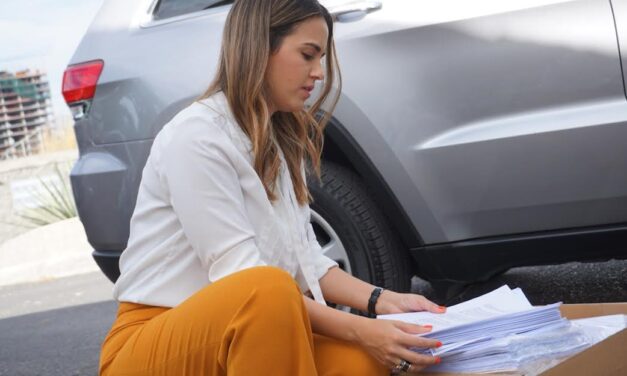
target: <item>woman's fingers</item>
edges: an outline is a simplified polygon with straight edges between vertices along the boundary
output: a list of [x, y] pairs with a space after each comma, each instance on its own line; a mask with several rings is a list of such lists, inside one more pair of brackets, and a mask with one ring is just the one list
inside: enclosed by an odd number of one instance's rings
[[416, 336], [416, 334], [422, 334], [431, 331], [431, 326], [423, 326], [401, 322], [397, 322], [397, 327], [403, 332], [398, 339], [398, 343], [402, 345], [407, 347], [432, 348], [436, 348], [441, 347], [442, 343], [436, 339], [425, 338], [420, 336]]
[[420, 325], [408, 323], [400, 321], [394, 321], [396, 327], [406, 333], [411, 334], [421, 334], [429, 332], [432, 330], [432, 325], [428, 324]]
[[421, 348], [425, 349], [432, 348], [437, 348], [443, 345], [442, 343], [436, 339], [425, 338], [415, 335], [429, 332], [431, 328], [423, 326], [401, 322], [397, 322], [397, 327], [403, 332], [396, 338], [397, 344], [403, 346], [394, 352], [402, 359], [405, 359], [413, 365], [411, 372], [417, 372], [427, 366], [439, 363], [441, 358], [420, 354], [409, 349], [414, 348]]
[[407, 294], [397, 294], [400, 298], [400, 302], [399, 307], [402, 312], [410, 312], [427, 311], [433, 313], [441, 314], [446, 312], [446, 307], [440, 306], [419, 294], [413, 294], [409, 293]]
[[391, 369], [400, 364], [402, 358], [414, 365], [411, 372], [415, 372], [426, 366], [435, 364], [439, 358], [420, 354], [409, 349], [416, 348], [426, 349], [439, 347], [442, 344], [436, 339], [425, 338], [418, 335], [430, 332], [432, 327], [424, 325], [418, 325], [397, 321], [377, 320], [367, 321], [371, 325], [366, 327], [362, 332], [369, 335], [364, 335], [364, 344], [369, 352], [376, 358]]
[[421, 366], [411, 365], [407, 373], [410, 374], [421, 374], [421, 371], [424, 370], [425, 366]]
[[429, 312], [436, 313], [442, 313], [446, 312], [446, 307], [437, 305], [421, 295], [415, 295], [417, 296], [418, 304], [419, 304], [421, 309]]
[[[412, 364], [409, 369], [407, 373], [412, 374], [422, 374], [422, 371], [426, 368], [430, 366], [428, 365], [416, 365]], [[439, 357], [435, 357], [435, 364], [439, 364], [441, 361]]]
[[410, 363], [411, 365], [409, 372], [415, 373], [427, 367], [432, 365], [439, 364], [441, 360], [440, 357], [435, 356], [430, 356], [417, 353], [403, 348], [399, 350], [399, 360], [393, 365], [400, 364], [403, 359]]
[[408, 335], [401, 337], [399, 343], [408, 348], [418, 348], [433, 349], [441, 347], [442, 343], [436, 339], [430, 339], [417, 336]]

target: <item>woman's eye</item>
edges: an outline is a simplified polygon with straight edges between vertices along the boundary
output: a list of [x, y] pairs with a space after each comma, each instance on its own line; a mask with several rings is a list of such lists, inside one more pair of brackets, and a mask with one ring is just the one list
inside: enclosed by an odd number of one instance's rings
[[308, 61], [313, 59], [314, 57], [314, 56], [303, 53], [302, 54], [306, 61], [307, 59]]

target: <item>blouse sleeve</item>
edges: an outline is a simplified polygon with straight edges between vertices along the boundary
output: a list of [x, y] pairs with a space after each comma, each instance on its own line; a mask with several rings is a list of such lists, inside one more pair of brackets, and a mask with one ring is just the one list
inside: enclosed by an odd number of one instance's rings
[[308, 218], [305, 229], [309, 246], [309, 251], [314, 267], [316, 277], [319, 281], [332, 267], [338, 266], [338, 263], [323, 254], [322, 248], [317, 240], [310, 221], [310, 210], [307, 204], [306, 213], [306, 218]]
[[169, 191], [170, 202], [181, 224], [183, 231], [201, 262], [208, 272], [208, 278], [212, 282], [233, 273], [250, 267], [266, 265], [262, 259], [255, 240], [255, 231], [248, 217], [244, 204], [244, 199], [237, 171], [232, 160], [235, 150], [230, 139], [222, 129], [203, 118], [190, 118], [177, 126], [175, 132], [164, 147], [160, 160], [162, 176]]

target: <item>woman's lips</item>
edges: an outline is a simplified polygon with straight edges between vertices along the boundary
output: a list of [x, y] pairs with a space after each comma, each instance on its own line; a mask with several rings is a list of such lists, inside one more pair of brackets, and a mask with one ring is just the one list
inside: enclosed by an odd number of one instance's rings
[[304, 87], [300, 89], [304, 92], [305, 98], [309, 98], [311, 94], [310, 93], [311, 90], [308, 89], [310, 88], [306, 88]]

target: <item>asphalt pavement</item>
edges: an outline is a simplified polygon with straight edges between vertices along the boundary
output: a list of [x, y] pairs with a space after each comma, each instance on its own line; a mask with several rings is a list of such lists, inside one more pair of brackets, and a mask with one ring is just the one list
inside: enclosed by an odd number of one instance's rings
[[0, 376], [52, 376], [97, 375], [97, 368], [100, 345], [115, 317], [117, 305], [111, 298], [112, 284], [101, 273], [96, 272], [40, 282], [14, 285], [0, 287], [0, 369]]

